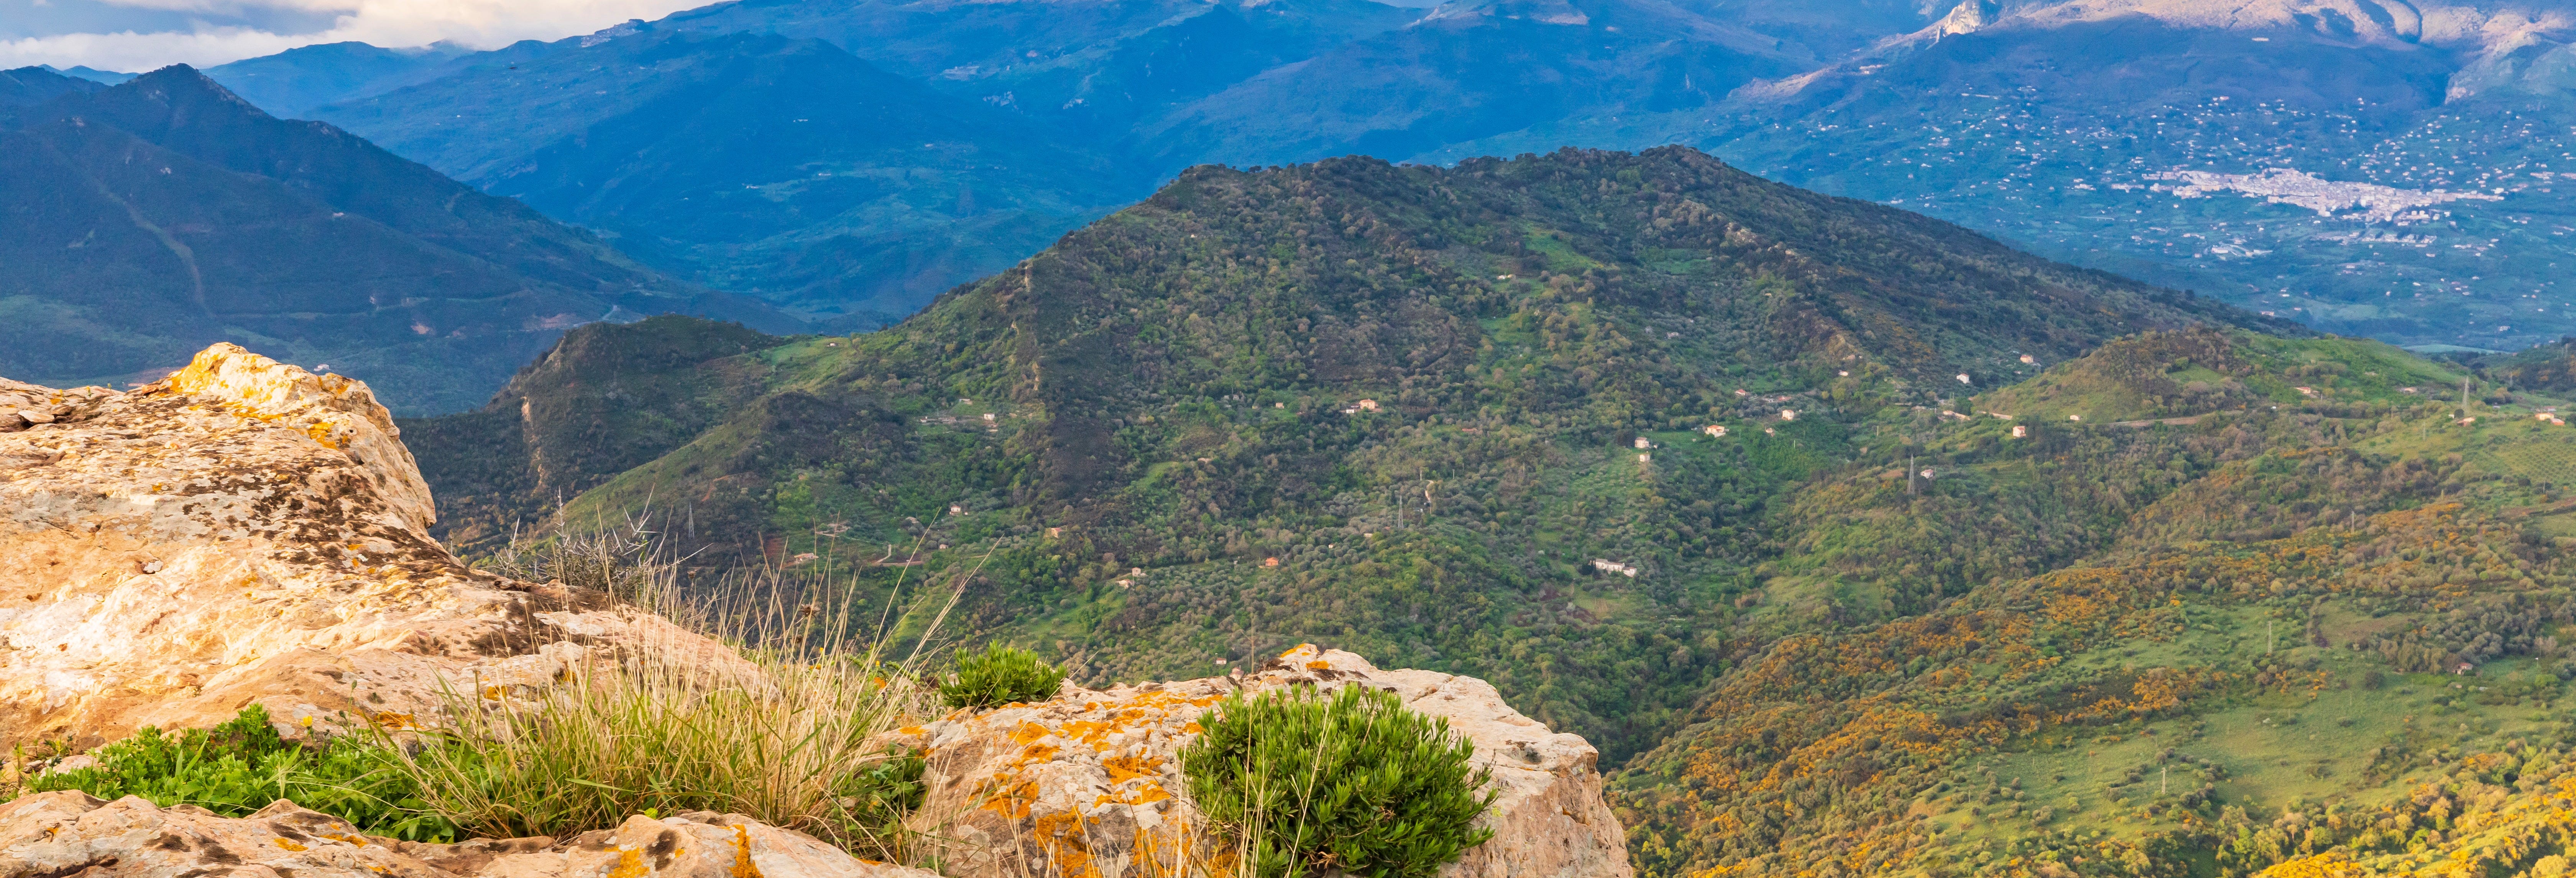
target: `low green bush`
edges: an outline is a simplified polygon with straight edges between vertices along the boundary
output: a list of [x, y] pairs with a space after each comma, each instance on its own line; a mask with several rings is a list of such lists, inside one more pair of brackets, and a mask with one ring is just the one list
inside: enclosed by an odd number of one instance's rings
[[1180, 753], [1187, 786], [1203, 813], [1229, 834], [1244, 867], [1235, 872], [1265, 878], [1343, 873], [1374, 878], [1427, 878], [1493, 833], [1473, 823], [1492, 804], [1493, 792], [1480, 792], [1491, 772], [1470, 768], [1473, 744], [1450, 734], [1446, 721], [1408, 709], [1394, 693], [1349, 686], [1325, 695], [1308, 686], [1272, 690], [1253, 697], [1229, 696], [1202, 724], [1206, 731]]
[[981, 708], [1016, 702], [1034, 702], [1052, 698], [1058, 692], [1065, 673], [1028, 651], [1006, 647], [995, 641], [983, 653], [967, 653], [960, 656], [957, 668], [939, 682], [938, 689], [943, 702], [950, 708]]
[[389, 749], [356, 738], [328, 738], [310, 744], [283, 739], [272, 726], [264, 708], [254, 705], [218, 727], [167, 733], [150, 726], [96, 752], [94, 766], [37, 775], [26, 780], [23, 792], [79, 790], [106, 800], [138, 795], [162, 807], [188, 803], [230, 817], [246, 816], [280, 799], [344, 819], [363, 833], [407, 840], [444, 842], [455, 840], [459, 828], [443, 816], [428, 812], [409, 776], [395, 769], [396, 755]]

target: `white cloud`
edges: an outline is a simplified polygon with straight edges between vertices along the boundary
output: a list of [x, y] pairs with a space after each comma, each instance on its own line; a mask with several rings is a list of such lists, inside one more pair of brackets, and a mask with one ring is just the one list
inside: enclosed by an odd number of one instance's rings
[[[333, 26], [317, 32], [284, 34], [243, 27], [202, 25], [192, 31], [87, 33], [69, 33], [0, 41], [0, 69], [39, 64], [67, 67], [80, 65], [109, 70], [143, 71], [179, 62], [204, 67], [306, 45], [355, 40], [388, 47], [416, 46], [446, 40], [480, 48], [494, 48], [522, 39], [550, 40], [598, 30], [632, 18], [653, 19], [702, 4], [707, 0], [257, 0], [256, 5], [335, 15]], [[118, 0], [121, 6], [200, 12], [218, 5], [239, 8], [222, 0]]]

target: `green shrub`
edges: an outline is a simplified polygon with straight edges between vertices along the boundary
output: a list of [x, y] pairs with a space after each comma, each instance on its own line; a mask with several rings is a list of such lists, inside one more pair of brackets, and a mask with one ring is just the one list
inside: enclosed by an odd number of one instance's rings
[[1349, 686], [1325, 696], [1309, 686], [1272, 690], [1253, 697], [1229, 696], [1203, 724], [1206, 731], [1179, 756], [1189, 789], [1204, 814], [1235, 837], [1236, 852], [1247, 868], [1236, 871], [1261, 878], [1340, 873], [1381, 878], [1426, 878], [1493, 834], [1473, 823], [1491, 804], [1494, 793], [1478, 793], [1491, 773], [1469, 767], [1474, 745], [1451, 736], [1446, 722], [1405, 708], [1394, 693]]
[[95, 753], [96, 765], [28, 778], [24, 792], [79, 790], [106, 800], [138, 795], [162, 807], [189, 803], [232, 818], [246, 816], [281, 798], [346, 821], [363, 833], [419, 841], [453, 841], [457, 825], [426, 810], [410, 777], [395, 769], [393, 751], [353, 738], [332, 738], [310, 745], [283, 739], [271, 725], [265, 709], [255, 704], [219, 726], [170, 734], [150, 726]]
[[957, 669], [939, 683], [938, 689], [944, 703], [951, 708], [981, 708], [1016, 702], [1042, 701], [1056, 695], [1065, 674], [1028, 651], [1006, 647], [995, 641], [983, 653], [966, 653], [959, 658]]

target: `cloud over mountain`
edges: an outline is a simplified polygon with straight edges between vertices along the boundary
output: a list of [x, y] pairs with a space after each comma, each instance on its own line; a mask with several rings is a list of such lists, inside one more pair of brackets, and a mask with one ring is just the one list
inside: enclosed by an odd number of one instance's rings
[[[79, 28], [50, 33], [0, 31], [0, 68], [45, 64], [61, 67], [84, 65], [113, 70], [152, 69], [174, 63], [209, 66], [320, 43], [359, 41], [381, 46], [413, 46], [449, 41], [478, 48], [493, 48], [524, 39], [551, 40], [637, 18], [655, 18], [700, 4], [685, 0], [240, 0], [118, 0], [87, 3], [88, 14], [63, 21]], [[319, 28], [294, 26], [319, 21]]]

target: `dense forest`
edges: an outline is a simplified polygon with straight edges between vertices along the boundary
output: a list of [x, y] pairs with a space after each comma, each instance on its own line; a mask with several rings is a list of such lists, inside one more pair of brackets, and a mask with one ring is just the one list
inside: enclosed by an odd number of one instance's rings
[[443, 537], [472, 554], [526, 531], [646, 522], [668, 549], [705, 566], [764, 564], [821, 570], [905, 608], [896, 626], [915, 631], [960, 587], [961, 642], [997, 637], [1042, 650], [1086, 682], [1202, 675], [1301, 640], [1490, 680], [1521, 710], [1598, 743], [1645, 874], [2198, 875], [2396, 873], [2407, 857], [2488, 857], [2511, 875], [2561, 853], [2564, 820], [2548, 801], [2573, 741], [2549, 706], [2576, 671], [2556, 639], [2576, 615], [2562, 554], [2576, 527], [2561, 498], [2576, 462], [2546, 391], [2370, 342], [2320, 337], [2189, 296], [2047, 262], [1911, 213], [1777, 186], [1675, 147], [1638, 155], [1575, 151], [1430, 168], [1351, 159], [1275, 169], [1194, 168], [1153, 198], [875, 334], [784, 339], [677, 316], [577, 329], [480, 412], [402, 425], [441, 499]]

